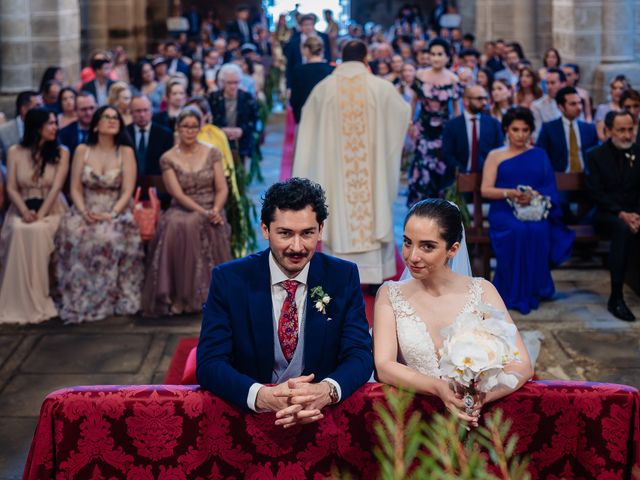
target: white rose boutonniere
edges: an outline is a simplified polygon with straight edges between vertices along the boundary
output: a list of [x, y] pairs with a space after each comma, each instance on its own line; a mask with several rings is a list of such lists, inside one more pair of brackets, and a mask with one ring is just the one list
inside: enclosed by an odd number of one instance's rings
[[326, 315], [326, 308], [329, 304], [332, 298], [325, 292], [321, 286], [318, 286], [311, 289], [311, 298], [314, 304], [315, 309], [319, 312]]

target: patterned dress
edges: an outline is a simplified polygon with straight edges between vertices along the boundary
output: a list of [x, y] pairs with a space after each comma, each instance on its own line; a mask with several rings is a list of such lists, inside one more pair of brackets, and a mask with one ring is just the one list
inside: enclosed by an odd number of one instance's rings
[[[172, 304], [181, 304], [186, 312], [199, 312], [207, 297], [210, 281], [211, 269], [218, 264], [231, 260], [230, 236], [232, 231], [225, 218], [223, 225], [214, 225], [201, 213], [185, 209], [174, 199], [172, 205], [161, 217], [156, 234], [149, 248], [147, 270], [143, 294], [142, 309], [145, 315], [169, 315]], [[209, 209], [213, 207], [216, 194], [214, 180], [214, 163], [222, 160], [222, 155], [218, 149], [212, 148], [208, 150], [205, 165], [199, 170], [190, 172], [183, 169], [172, 156], [173, 149], [166, 153], [159, 162], [163, 171], [170, 169], [174, 171], [184, 193], [204, 208]]]
[[437, 85], [422, 83], [421, 88], [416, 89], [418, 96], [419, 119], [420, 133], [416, 141], [415, 153], [408, 172], [408, 207], [425, 198], [442, 197], [444, 189], [448, 186], [449, 180], [446, 175], [446, 165], [441, 156], [443, 126], [452, 116], [454, 102], [458, 101], [459, 95], [459, 88], [457, 84]]
[[[143, 280], [143, 254], [139, 229], [133, 217], [132, 202], [116, 219], [88, 224], [75, 206], [64, 216], [56, 239], [58, 256], [56, 275], [61, 296], [59, 308], [60, 317], [67, 323], [98, 320], [115, 315], [133, 315], [140, 309], [140, 299]], [[81, 179], [83, 187], [85, 208], [94, 213], [109, 213], [120, 196], [123, 177], [122, 160], [118, 167], [99, 174], [86, 161], [92, 149], [87, 147]]]

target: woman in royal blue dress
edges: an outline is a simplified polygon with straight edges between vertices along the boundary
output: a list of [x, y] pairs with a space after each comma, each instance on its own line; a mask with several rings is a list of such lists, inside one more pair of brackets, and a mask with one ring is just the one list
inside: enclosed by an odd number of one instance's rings
[[[534, 127], [533, 115], [528, 108], [516, 107], [508, 110], [503, 117], [502, 125], [507, 141], [507, 146], [491, 151], [484, 164], [481, 190], [483, 197], [492, 200], [489, 213], [489, 235], [497, 263], [493, 282], [508, 308], [514, 308], [525, 314], [538, 307], [540, 300], [552, 297], [555, 292], [554, 284], [550, 272], [551, 266], [561, 263], [570, 256], [571, 247], [575, 234], [560, 222], [561, 211], [556, 205], [557, 192], [554, 172], [546, 152], [539, 148], [530, 146], [530, 137]], [[523, 192], [518, 189], [519, 185], [528, 186], [536, 192], [551, 198], [551, 207], [545, 219], [524, 221], [517, 218], [508, 200], [523, 206], [531, 203], [532, 192]]]

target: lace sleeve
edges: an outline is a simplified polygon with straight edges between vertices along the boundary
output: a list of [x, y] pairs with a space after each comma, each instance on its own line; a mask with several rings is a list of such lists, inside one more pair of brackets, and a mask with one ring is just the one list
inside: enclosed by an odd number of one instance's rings
[[210, 147], [210, 149], [208, 155], [208, 161], [212, 167], [216, 162], [218, 162], [222, 161], [222, 154], [220, 150], [218, 148], [214, 147]]

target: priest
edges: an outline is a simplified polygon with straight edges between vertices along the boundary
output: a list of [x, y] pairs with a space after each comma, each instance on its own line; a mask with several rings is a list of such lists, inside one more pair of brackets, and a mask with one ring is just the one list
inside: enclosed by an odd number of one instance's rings
[[361, 283], [376, 285], [396, 274], [392, 206], [397, 196], [403, 143], [410, 121], [411, 109], [391, 83], [370, 73], [367, 67], [367, 47], [361, 40], [350, 40], [343, 46], [342, 63], [315, 87], [304, 106], [296, 140], [293, 175], [308, 178], [321, 184], [326, 190], [329, 207], [329, 216], [325, 224], [322, 247], [324, 252], [357, 263]]

